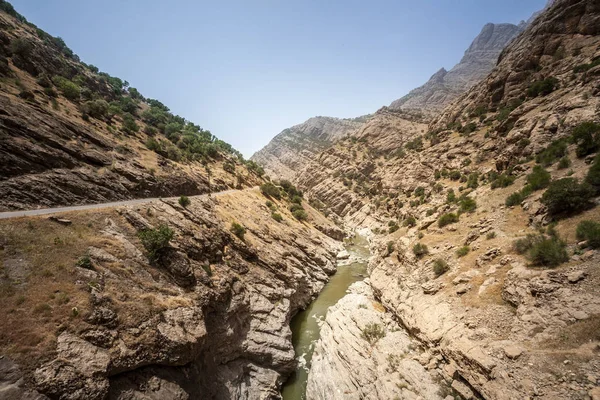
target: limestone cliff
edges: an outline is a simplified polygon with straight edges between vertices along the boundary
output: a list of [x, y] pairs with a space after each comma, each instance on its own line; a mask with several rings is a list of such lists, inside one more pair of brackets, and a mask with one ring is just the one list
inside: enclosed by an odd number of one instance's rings
[[292, 180], [300, 169], [314, 159], [315, 155], [330, 146], [333, 142], [350, 134], [361, 127], [368, 116], [352, 119], [343, 119], [328, 117], [315, 117], [308, 120], [303, 123], [284, 130], [276, 136], [263, 148], [252, 156], [251, 159], [261, 165], [271, 178]]
[[434, 74], [427, 83], [413, 90], [405, 96], [391, 103], [389, 108], [399, 110], [409, 110], [420, 111], [428, 115], [432, 115], [441, 111], [452, 101], [486, 76], [494, 67], [501, 52], [511, 40], [515, 38], [522, 30], [522, 26], [510, 24], [497, 24], [487, 23], [466, 51], [461, 61], [449, 71], [443, 68]]
[[[341, 141], [322, 153], [300, 175], [298, 182], [312, 201], [348, 227], [369, 228], [375, 257], [369, 263], [371, 295], [363, 291], [364, 301], [380, 302], [389, 314], [426, 352], [415, 358], [441, 386], [438, 397], [450, 395], [468, 399], [561, 398], [593, 398], [599, 396], [600, 370], [597, 354], [600, 343], [600, 301], [597, 246], [581, 240], [590, 231], [586, 224], [598, 223], [598, 189], [587, 187], [599, 169], [600, 108], [598, 62], [600, 8], [596, 0], [564, 0], [554, 2], [501, 53], [498, 65], [483, 80], [449, 106], [428, 126], [409, 120], [407, 116], [387, 108], [380, 109], [356, 137]], [[410, 381], [414, 370], [400, 361], [412, 352], [391, 347], [385, 339], [397, 329], [385, 316], [374, 322], [341, 310], [356, 294], [352, 293], [326, 319], [312, 368], [325, 376], [309, 376], [309, 399], [331, 398], [335, 392], [321, 390], [321, 380], [338, 382], [352, 398], [379, 398], [383, 392], [399, 398], [413, 398], [424, 390]], [[583, 194], [582, 203], [566, 212], [551, 200], [564, 184], [568, 203]], [[539, 249], [550, 244], [556, 256], [540, 258]], [[392, 356], [385, 369], [381, 365], [384, 353]], [[374, 331], [379, 340], [371, 340]]]
[[[340, 244], [318, 231], [336, 228], [306, 204], [310, 221], [300, 224], [287, 209], [287, 201], [272, 201], [284, 218], [281, 223], [274, 220], [262, 194], [257, 190], [244, 190], [207, 198], [195, 197], [185, 209], [175, 201], [157, 201], [139, 206], [62, 214], [71, 224], [65, 225], [40, 217], [0, 221], [0, 237], [4, 273], [0, 279], [3, 328], [0, 332], [0, 390], [2, 398], [121, 399], [159, 398], [164, 399], [276, 399], [282, 380], [295, 366], [289, 323], [292, 316], [318, 293], [335, 269], [334, 259]], [[237, 237], [229, 230], [232, 222], [243, 223], [246, 233]], [[172, 231], [172, 239], [157, 246], [166, 228]], [[150, 237], [139, 232], [154, 232]]]

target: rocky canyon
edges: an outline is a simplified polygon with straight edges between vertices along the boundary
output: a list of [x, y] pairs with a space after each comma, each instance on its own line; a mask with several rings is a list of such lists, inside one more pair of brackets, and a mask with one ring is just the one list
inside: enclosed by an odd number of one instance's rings
[[117, 78], [81, 61], [62, 41], [30, 23], [7, 2], [0, 2], [0, 399], [190, 399], [425, 400], [600, 399], [600, 3], [596, 0], [555, 0], [522, 24], [486, 24], [453, 69], [440, 69], [430, 80], [389, 105], [357, 118], [315, 117], [281, 132], [248, 160], [224, 141]]

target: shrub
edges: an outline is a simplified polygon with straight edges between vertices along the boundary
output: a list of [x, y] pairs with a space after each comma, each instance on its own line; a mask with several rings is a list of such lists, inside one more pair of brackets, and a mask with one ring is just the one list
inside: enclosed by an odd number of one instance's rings
[[514, 193], [508, 196], [505, 202], [506, 206], [510, 206], [508, 207], [519, 205], [523, 202], [523, 200], [529, 196], [533, 191], [533, 189], [528, 185], [526, 185], [522, 190]]
[[179, 201], [178, 201], [181, 206], [185, 208], [191, 203], [191, 200], [186, 196], [182, 196], [184, 195], [180, 196]]
[[398, 224], [394, 221], [390, 221], [390, 223], [388, 225], [388, 231], [390, 234], [396, 232], [399, 228]]
[[590, 63], [577, 65], [573, 70], [574, 73], [580, 73], [585, 72], [594, 67], [598, 65], [600, 65], [600, 57], [595, 57]]
[[447, 195], [446, 202], [450, 204], [456, 202], [456, 197], [455, 193], [453, 189], [449, 189], [447, 193]]
[[474, 212], [477, 207], [476, 200], [466, 195], [462, 195], [459, 199], [459, 212], [464, 213], [464, 212], [468, 212], [470, 213]]
[[274, 203], [269, 200], [268, 199], [265, 203], [265, 204], [268, 208], [273, 210], [275, 206], [274, 207]]
[[416, 226], [416, 221], [415, 217], [411, 216], [409, 216], [405, 218], [403, 222], [403, 226], [408, 227], [412, 227]]
[[577, 145], [576, 152], [577, 157], [584, 157], [589, 154], [596, 152], [600, 146], [600, 124], [592, 122], [584, 122], [573, 129], [572, 136], [574, 141]]
[[83, 104], [82, 109], [83, 112], [94, 118], [99, 119], [105, 118], [108, 115], [109, 105], [105, 100], [100, 99], [98, 100], [92, 100], [87, 102]]
[[61, 76], [56, 76], [52, 79], [54, 84], [58, 87], [62, 94], [68, 99], [72, 101], [79, 100], [81, 91], [80, 87], [74, 83], [67, 79]]
[[454, 181], [458, 181], [461, 177], [462, 175], [459, 170], [454, 170], [449, 173], [449, 178]]
[[527, 177], [527, 181], [532, 190], [537, 190], [545, 188], [550, 184], [551, 177], [550, 173], [545, 170], [541, 165], [535, 165], [531, 173]]
[[551, 237], [547, 238], [544, 238], [534, 243], [529, 252], [528, 257], [534, 266], [535, 265], [550, 267], [555, 267], [564, 262], [568, 261], [569, 258], [566, 249], [566, 245], [563, 241], [556, 237]]
[[419, 186], [414, 191], [414, 195], [417, 197], [423, 196], [425, 193], [425, 189], [423, 187]]
[[563, 156], [559, 161], [557, 168], [560, 169], [565, 169], [570, 167], [572, 163], [571, 164], [571, 160], [567, 157], [569, 156]]
[[438, 226], [441, 228], [450, 224], [451, 224], [455, 223], [459, 221], [459, 218], [457, 214], [453, 213], [447, 213], [443, 215], [442, 215], [438, 221]]
[[494, 239], [496, 237], [496, 233], [495, 231], [491, 231], [487, 233], [486, 238], [488, 240]]
[[413, 246], [412, 250], [414, 255], [418, 258], [420, 258], [429, 253], [428, 248], [425, 244], [417, 243]]
[[283, 220], [283, 219], [282, 215], [276, 212], [272, 212], [271, 215], [271, 216], [274, 220], [278, 222], [282, 222]]
[[438, 277], [442, 275], [450, 269], [448, 263], [444, 260], [440, 258], [439, 258], [434, 261], [433, 266], [433, 270], [436, 277]]
[[299, 195], [295, 195], [289, 200], [293, 203], [302, 205], [302, 197], [298, 196]]
[[151, 137], [151, 138], [148, 139], [145, 144], [148, 149], [152, 151], [159, 152], [163, 149], [162, 148], [160, 144], [156, 139]]
[[161, 224], [158, 228], [152, 229], [146, 229], [139, 232], [138, 236], [142, 244], [147, 251], [151, 261], [156, 261], [169, 246], [169, 241], [173, 238], [174, 232], [167, 225]]
[[277, 199], [281, 199], [281, 193], [279, 188], [273, 184], [269, 182], [267, 182], [260, 186], [260, 189], [263, 195]]
[[455, 251], [458, 257], [463, 257], [467, 255], [470, 251], [470, 247], [465, 245]]
[[513, 184], [516, 178], [513, 176], [503, 173], [499, 175], [498, 175], [492, 180], [491, 185], [491, 189], [502, 188], [507, 187]]
[[84, 256], [80, 257], [76, 263], [76, 266], [79, 267], [87, 269], [93, 269], [92, 263], [89, 254], [85, 254]]
[[372, 345], [374, 345], [377, 341], [385, 336], [385, 331], [380, 324], [374, 323], [368, 323], [362, 330], [361, 337]]
[[595, 158], [585, 178], [585, 182], [590, 185], [593, 186], [597, 193], [600, 191], [600, 155], [595, 157]]
[[542, 80], [533, 82], [529, 87], [527, 93], [528, 97], [532, 97], [545, 96], [551, 93], [557, 88], [558, 84], [558, 79], [552, 77]]
[[423, 141], [421, 137], [420, 136], [410, 141], [405, 144], [405, 148], [408, 150], [414, 150], [418, 152], [420, 152], [423, 148]]
[[293, 210], [292, 214], [296, 219], [300, 221], [304, 221], [308, 219], [308, 216], [304, 209], [298, 209], [294, 211]]
[[231, 174], [234, 174], [235, 172], [235, 164], [233, 163], [234, 162], [228, 161], [223, 164], [223, 170]]
[[138, 132], [139, 128], [134, 118], [131, 114], [128, 113], [123, 115], [123, 129], [127, 132], [129, 133], [134, 132]]
[[240, 239], [244, 241], [244, 236], [246, 232], [246, 228], [238, 223], [236, 222], [232, 222], [230, 229], [231, 232]]
[[479, 175], [477, 172], [473, 172], [468, 176], [467, 183], [467, 187], [472, 189], [476, 189], [478, 186]]
[[565, 178], [552, 182], [542, 196], [541, 201], [548, 209], [549, 214], [554, 215], [579, 211], [587, 206], [593, 194], [593, 189], [589, 184], [585, 183], [580, 184], [575, 178]]
[[520, 254], [524, 254], [530, 250], [537, 242], [543, 240], [543, 236], [541, 235], [528, 234], [525, 238], [518, 239], [513, 242], [513, 249], [516, 253]]
[[567, 139], [560, 139], [554, 141], [547, 146], [543, 151], [537, 154], [536, 158], [536, 162], [544, 166], [548, 166], [554, 163], [558, 159], [565, 156], [567, 153]]
[[588, 246], [595, 248], [600, 248], [600, 223], [588, 220], [584, 220], [578, 224], [576, 232], [576, 236], [578, 240], [583, 240], [587, 241]]

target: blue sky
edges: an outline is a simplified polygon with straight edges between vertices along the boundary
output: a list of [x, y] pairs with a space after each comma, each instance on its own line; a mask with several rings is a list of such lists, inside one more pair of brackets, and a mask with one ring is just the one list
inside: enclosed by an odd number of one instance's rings
[[85, 62], [96, 65], [103, 71], [127, 80], [147, 97], [159, 99], [176, 113], [198, 124], [232, 145], [248, 157], [282, 130], [317, 115], [354, 117], [373, 112], [423, 83], [441, 67], [450, 68], [460, 60], [464, 51], [486, 22], [519, 22], [544, 6], [546, 0], [397, 0], [393, 1], [253, 0], [174, 1], [140, 0], [12, 0], [14, 7], [33, 23], [55, 36], [60, 36]]

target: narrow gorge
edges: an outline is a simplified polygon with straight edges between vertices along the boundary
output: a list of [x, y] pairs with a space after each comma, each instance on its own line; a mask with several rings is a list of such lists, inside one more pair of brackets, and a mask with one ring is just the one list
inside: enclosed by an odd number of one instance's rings
[[439, 70], [430, 80], [387, 106], [357, 118], [314, 117], [281, 132], [249, 159], [205, 128], [177, 114], [159, 100], [146, 97], [127, 82], [81, 61], [65, 43], [33, 24], [4, 0], [0, 0], [0, 341], [0, 399], [63, 400], [227, 400], [468, 400], [557, 399], [600, 400], [600, 3], [596, 0], [554, 0], [521, 24], [485, 24], [454, 68]]

